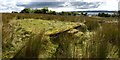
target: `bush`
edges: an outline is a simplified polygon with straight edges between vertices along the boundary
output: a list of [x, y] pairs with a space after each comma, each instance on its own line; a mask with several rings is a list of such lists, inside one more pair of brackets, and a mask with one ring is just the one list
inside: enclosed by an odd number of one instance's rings
[[26, 8], [24, 9], [19, 13], [31, 13], [32, 12], [30, 8]]
[[98, 16], [103, 17], [110, 17], [111, 15], [103, 13], [99, 13]]
[[37, 9], [33, 11], [35, 12], [33, 13], [42, 13], [42, 11]]

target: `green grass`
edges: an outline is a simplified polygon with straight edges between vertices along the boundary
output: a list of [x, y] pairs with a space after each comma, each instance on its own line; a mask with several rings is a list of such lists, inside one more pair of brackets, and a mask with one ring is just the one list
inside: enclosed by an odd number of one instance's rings
[[24, 14], [20, 13], [19, 14], [17, 13], [9, 13], [11, 14], [7, 13], [3, 13], [2, 15], [3, 23], [7, 23], [14, 18], [15, 19], [36, 19], [49, 20], [54, 20], [61, 21], [65, 21], [69, 22], [67, 21], [76, 22], [83, 22], [85, 20], [114, 20], [117, 19], [112, 17], [108, 18], [103, 18], [105, 17], [100, 18], [95, 16], [95, 17], [81, 16], [67, 16], [55, 15], [41, 14], [28, 14], [22, 13]]
[[94, 53], [91, 53], [90, 57], [91, 55], [91, 57], [100, 58], [118, 58], [119, 56], [119, 43], [118, 45], [119, 41], [119, 38], [118, 40], [119, 36], [118, 24], [115, 24], [111, 23], [113, 24], [104, 23], [103, 25], [102, 23], [102, 28], [98, 30], [97, 29], [94, 35], [93, 33], [93, 38], [92, 36], [89, 44], [90, 48], [88, 48], [92, 50], [90, 51]]
[[[117, 18], [104, 18], [96, 17], [78, 16], [63, 16], [55, 15], [37, 14], [3, 14], [3, 24], [4, 22], [3, 29], [3, 33], [5, 33], [1, 36], [3, 36], [3, 58], [10, 58], [15, 57], [13, 58], [19, 57], [23, 57], [23, 58], [27, 57], [40, 58], [54, 58], [52, 57], [61, 58], [102, 58], [118, 58], [120, 55], [120, 51], [119, 46], [120, 48], [119, 39], [119, 34], [117, 33], [120, 33], [118, 28], [118, 24], [114, 23], [104, 23], [104, 20], [107, 21], [115, 20]], [[21, 50], [17, 56], [16, 53], [21, 49], [22, 45], [26, 46]], [[79, 28], [75, 29], [73, 28], [76, 26], [78, 26], [81, 25]], [[54, 34], [56, 35], [50, 36], [48, 35], [50, 34]], [[60, 32], [60, 34], [56, 34], [56, 33]], [[67, 31], [65, 31], [69, 29], [71, 30]]]
[[[29, 47], [30, 45], [32, 49], [34, 49], [39, 50], [34, 47], [36, 46], [35, 43], [38, 39], [42, 40], [40, 39], [44, 37], [39, 38], [41, 37], [38, 37], [39, 36], [39, 33], [44, 31], [46, 33], [42, 33], [46, 35], [51, 34], [55, 34], [55, 33], [67, 30], [72, 29], [77, 26], [82, 25], [82, 23], [66, 22], [51, 20], [52, 21], [47, 20], [35, 19], [20, 19], [18, 20], [11, 20], [9, 23], [10, 28], [9, 26], [10, 30], [11, 28], [8, 38], [4, 38], [3, 43], [3, 58], [8, 58], [8, 57], [10, 58], [18, 56], [19, 54], [16, 53], [20, 51], [18, 50], [22, 51], [19, 49], [23, 48], [21, 47], [27, 44], [25, 43], [31, 43], [29, 44], [28, 44], [28, 48], [25, 49], [29, 49]], [[43, 57], [41, 56], [45, 57], [45, 56], [47, 57], [49, 54], [50, 53], [46, 53], [47, 52], [51, 51], [49, 50], [54, 48], [54, 45], [48, 40], [50, 39], [46, 40], [50, 43], [46, 43], [45, 44], [45, 46], [44, 48], [46, 49], [45, 47], [46, 47], [47, 47], [47, 49], [46, 52], [45, 52], [47, 55], [42, 55], [43, 53], [41, 53], [39, 57]], [[30, 52], [32, 56], [32, 52], [35, 53], [37, 52], [33, 51], [30, 51], [29, 54]], [[42, 44], [42, 43], [37, 42], [37, 44]], [[30, 57], [27, 55], [31, 55], [30, 54], [26, 55], [23, 56], [27, 56]], [[37, 37], [33, 37], [35, 36], [33, 35], [37, 36]], [[52, 46], [52, 47], [50, 46], [51, 44]], [[44, 51], [44, 50], [42, 50], [42, 52]], [[27, 52], [28, 51], [24, 52], [27, 53]], [[33, 42], [28, 42], [31, 41]], [[46, 46], [46, 44], [48, 45]], [[31, 38], [32, 37], [34, 38]], [[43, 44], [44, 45], [44, 42]]]
[[[72, 29], [72, 28], [80, 25], [84, 25], [81, 23], [67, 22], [58, 21], [52, 20], [51, 21], [47, 20], [35, 19], [24, 19], [22, 20], [16, 20], [18, 24], [19, 23], [21, 27], [25, 29], [27, 31], [32, 31], [34, 33], [38, 33], [39, 30], [44, 30], [45, 32], [45, 34], [52, 34], [63, 31], [70, 29]], [[34, 30], [35, 28], [36, 30], [37, 31]]]

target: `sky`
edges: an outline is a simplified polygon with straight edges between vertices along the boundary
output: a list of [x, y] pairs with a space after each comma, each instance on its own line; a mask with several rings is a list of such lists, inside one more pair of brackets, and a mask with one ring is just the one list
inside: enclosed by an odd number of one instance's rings
[[[61, 4], [62, 5], [64, 6], [56, 8], [52, 7], [48, 7], [49, 9], [54, 10], [59, 12], [60, 11], [79, 11], [94, 10], [102, 10], [117, 11], [118, 9], [118, 4], [119, 0], [0, 0], [0, 12], [7, 12], [16, 11], [20, 11], [28, 6], [32, 6], [32, 3], [31, 5], [28, 3], [35, 2], [66, 2]], [[83, 4], [79, 5], [81, 4], [75, 5], [76, 4], [72, 5], [71, 4], [70, 2], [79, 2], [77, 3], [81, 2], [85, 2], [87, 4]], [[20, 3], [26, 5], [26, 6], [22, 6], [19, 5]], [[32, 8], [34, 8], [33, 6]], [[44, 8], [44, 5], [43, 6]]]

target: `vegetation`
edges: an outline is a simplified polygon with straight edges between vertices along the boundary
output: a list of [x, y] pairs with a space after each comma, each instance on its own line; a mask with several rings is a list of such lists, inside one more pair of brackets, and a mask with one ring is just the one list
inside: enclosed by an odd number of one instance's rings
[[[87, 16], [87, 15], [86, 11], [84, 14], [84, 12], [80, 12], [82, 13], [80, 14], [77, 12], [64, 12], [66, 11], [59, 12], [53, 11], [48, 9], [48, 7], [45, 7], [41, 9], [33, 9], [27, 8], [23, 9], [20, 13], [34, 13], [41, 14], [45, 14], [58, 15], [62, 15], [71, 16], [75, 16], [79, 15]], [[103, 13], [98, 13], [98, 15], [96, 16], [103, 17], [117, 17], [117, 14], [112, 14], [112, 15], [107, 13], [101, 12]], [[14, 11], [13, 11], [12, 13], [19, 13]]]
[[[12, 11], [12, 13], [30, 13], [41, 14], [45, 14], [58, 15], [71, 16], [79, 16], [77, 15], [81, 16], [79, 15], [87, 16], [89, 15], [85, 12], [77, 13], [79, 12], [64, 12], [66, 11], [59, 12], [53, 11], [48, 9], [48, 7], [45, 7], [41, 9], [34, 9], [26, 8], [22, 10], [21, 11], [21, 12]], [[103, 13], [98, 13], [98, 15], [96, 16], [103, 17], [115, 17], [119, 16], [115, 13], [116, 14], [110, 14], [102, 12]]]
[[48, 10], [48, 7], [45, 7], [41, 9], [37, 9], [33, 10], [29, 8], [27, 8], [23, 9], [20, 13], [31, 13], [44, 14], [51, 14], [56, 15], [56, 12], [54, 11]]
[[32, 10], [30, 8], [26, 8], [24, 9], [19, 13], [32, 13]]
[[13, 11], [11, 12], [13, 13], [17, 13], [19, 12]]
[[[113, 22], [118, 18], [110, 17], [90, 17], [82, 15], [78, 16], [71, 16], [72, 12], [67, 13], [65, 12], [61, 12], [69, 15], [58, 15], [56, 14], [52, 15], [48, 15], [56, 12], [50, 11], [48, 12], [47, 8], [44, 8], [46, 9], [32, 11], [33, 13], [29, 12], [32, 14], [19, 13], [5, 14], [2, 15], [3, 21], [3, 33], [2, 35], [3, 41], [2, 45], [3, 49], [3, 53], [2, 58], [45, 58], [119, 58], [120, 56], [120, 34], [118, 26], [120, 25], [118, 21], [117, 22]], [[40, 14], [39, 13], [43, 13], [41, 11], [43, 11], [45, 12], [42, 14]], [[28, 10], [24, 10], [24, 11], [28, 11], [29, 9]], [[34, 14], [35, 13], [37, 13], [38, 13], [38, 14]], [[44, 14], [45, 13], [47, 13], [48, 14]]]
[[[60, 15], [67, 15], [74, 16], [79, 15], [78, 12], [65, 12], [63, 11], [59, 13], [55, 12], [57, 11], [52, 11], [47, 8], [49, 7], [45, 7], [41, 9], [37, 9], [31, 10], [33, 9], [27, 8], [23, 9], [20, 13], [31, 13], [44, 14], [48, 14], [57, 15], [55, 14]], [[86, 16], [88, 14], [86, 13], [84, 14], [82, 14]], [[11, 12], [14, 13], [18, 13], [16, 12]]]
[[103, 13], [99, 13], [98, 16], [101, 17], [116, 17], [118, 15], [114, 14], [110, 15], [111, 14]]
[[118, 52], [119, 49], [119, 45], [117, 45], [119, 41], [118, 37], [119, 35], [119, 31], [117, 25], [118, 24], [103, 24], [102, 27], [102, 29], [96, 31], [96, 32], [93, 36], [93, 37], [91, 41], [92, 44], [96, 47], [94, 53], [92, 53], [94, 57], [95, 55], [97, 59], [98, 58], [107, 58], [105, 57], [110, 58], [115, 58], [119, 57], [119, 52], [118, 54], [119, 50]]
[[81, 15], [87, 16], [87, 13], [85, 13], [81, 12]]

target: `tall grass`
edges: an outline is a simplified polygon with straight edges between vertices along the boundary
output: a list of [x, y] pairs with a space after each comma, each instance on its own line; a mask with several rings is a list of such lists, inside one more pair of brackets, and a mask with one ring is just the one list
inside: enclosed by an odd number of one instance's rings
[[[102, 30], [97, 30], [93, 36], [93, 38], [91, 37], [92, 38], [90, 42], [90, 49], [91, 49], [95, 52], [93, 53], [90, 52], [91, 56], [90, 54], [91, 57], [102, 58], [118, 58], [118, 50], [120, 45], [117, 43], [119, 42], [118, 35], [119, 35], [118, 24], [108, 24], [106, 23], [102, 25]], [[94, 47], [96, 48], [93, 48]]]
[[33, 34], [30, 38], [26, 45], [22, 48], [21, 49], [18, 53], [17, 51], [17, 54], [13, 57], [16, 58], [38, 58], [38, 57], [40, 53], [40, 51], [41, 53], [43, 49], [44, 51], [44, 46], [41, 44], [45, 44], [44, 40], [45, 42], [45, 39], [43, 39], [44, 35], [44, 32], [38, 32], [38, 34], [37, 35]]
[[13, 59], [16, 58], [30, 59], [40, 60], [38, 59], [41, 58], [51, 58], [55, 52], [57, 47], [57, 45], [55, 45], [50, 41], [49, 36], [44, 35], [44, 30], [39, 30], [41, 31], [32, 30], [34, 31], [38, 34], [32, 34], [34, 35], [30, 34], [33, 36], [29, 37], [31, 38], [27, 40], [30, 41], [23, 47], [25, 48], [23, 48], [15, 55]]
[[41, 34], [37, 35], [31, 39], [30, 40], [27, 45], [26, 49], [25, 50], [25, 58], [38, 58], [40, 51], [41, 53], [43, 49], [44, 50], [43, 46], [41, 45], [46, 43], [42, 41], [44, 41], [43, 37], [43, 33], [39, 33]]
[[[120, 59], [120, 17], [118, 18], [118, 30], [119, 32], [118, 33], [119, 35], [118, 35], [118, 43], [117, 43], [118, 44], [118, 48], [119, 48], [119, 54], [118, 54]], [[120, 16], [120, 15], [119, 15]]]
[[[28, 19], [31, 19], [32, 18], [32, 19], [43, 19], [43, 20], [60, 20], [60, 21], [83, 22], [84, 20], [103, 20], [103, 19], [105, 20], [104, 18], [91, 18], [91, 17], [87, 17], [87, 16], [81, 16], [81, 15], [80, 16], [61, 16], [61, 15], [49, 15], [49, 14], [32, 14], [32, 13], [31, 14], [20, 13], [18, 14], [18, 13], [10, 13], [10, 14], [9, 13], [4, 13], [2, 14], [2, 18], [3, 18], [3, 23], [6, 23], [8, 22], [14, 18], [14, 19], [27, 19], [28, 18]], [[83, 17], [85, 17], [83, 18]], [[106, 20], [107, 20], [107, 19]]]
[[[71, 47], [70, 49], [71, 45], [69, 45], [74, 43], [74, 40], [70, 38], [73, 38], [72, 35], [71, 35], [66, 32], [64, 32], [62, 33], [59, 35], [58, 35], [51, 37], [51, 39], [53, 42], [54, 43], [59, 45], [54, 55], [55, 58], [68, 58], [72, 57], [72, 54], [71, 54], [73, 50], [72, 49]], [[69, 39], [68, 37], [69, 35]], [[71, 52], [71, 50], [72, 50], [72, 51]]]
[[[64, 32], [60, 34], [56, 35], [49, 40], [49, 37], [47, 40], [46, 37], [44, 36], [44, 32], [45, 31], [41, 32], [34, 30], [39, 34], [34, 35], [31, 37], [30, 37], [29, 41], [26, 45], [21, 51], [19, 54], [14, 57], [15, 58], [39, 58], [44, 57], [44, 58], [48, 57], [61, 58], [105, 58], [120, 57], [120, 32], [118, 28], [119, 25], [120, 27], [120, 24], [109, 24], [103, 23], [101, 27], [103, 28], [99, 30], [100, 25], [99, 24], [97, 20], [101, 20], [103, 18], [95, 18], [85, 17], [86, 23], [84, 20], [83, 16], [64, 16], [54, 15], [36, 14], [3, 14], [3, 24], [4, 22], [3, 33], [4, 33], [3, 36], [5, 38], [7, 36], [8, 40], [10, 38], [7, 35], [11, 36], [10, 35], [11, 32], [12, 34], [12, 29], [9, 28], [11, 28], [8, 23], [12, 19], [29, 19], [31, 18], [36, 19], [53, 20], [67, 21], [78, 22], [84, 22], [87, 26], [89, 31], [93, 32], [93, 35], [88, 38], [87, 39], [88, 35], [82, 36], [84, 37], [78, 36], [74, 36], [74, 34], [70, 34], [66, 32]], [[75, 52], [78, 50], [79, 50], [79, 52]], [[77, 56], [80, 54], [81, 54], [81, 56]], [[7, 40], [5, 39], [2, 41]], [[12, 38], [14, 38], [13, 36]]]
[[96, 20], [86, 20], [86, 22], [85, 23], [88, 28], [89, 31], [93, 31], [99, 28], [100, 26], [98, 21]]

